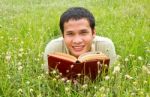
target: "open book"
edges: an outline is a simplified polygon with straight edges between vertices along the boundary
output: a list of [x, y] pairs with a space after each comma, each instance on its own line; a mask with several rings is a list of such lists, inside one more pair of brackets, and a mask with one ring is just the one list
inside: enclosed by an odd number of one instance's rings
[[100, 75], [102, 72], [106, 72], [108, 69], [110, 59], [105, 54], [101, 53], [92, 52], [83, 54], [81, 55], [77, 58], [71, 55], [63, 53], [55, 52], [56, 53], [52, 53], [48, 55], [48, 63], [49, 71], [54, 70], [52, 69], [56, 69], [60, 72], [58, 73], [61, 73], [63, 77], [67, 77], [69, 79], [73, 79], [78, 77], [79, 75], [84, 76], [88, 76], [91, 80], [95, 80], [99, 73]]

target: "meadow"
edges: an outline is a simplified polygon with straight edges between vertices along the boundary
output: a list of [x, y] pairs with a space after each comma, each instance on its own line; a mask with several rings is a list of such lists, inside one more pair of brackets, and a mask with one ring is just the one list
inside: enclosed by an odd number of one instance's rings
[[[150, 0], [79, 0], [13, 0], [0, 0], [0, 67], [0, 97], [150, 97], [150, 11]], [[96, 21], [96, 30], [97, 34], [105, 37], [109, 37], [113, 41], [115, 45], [118, 58], [115, 64], [111, 65], [107, 76], [102, 76], [94, 82], [87, 81], [83, 84], [72, 85], [69, 80], [65, 82], [63, 78], [59, 78], [59, 76], [54, 72], [52, 77], [43, 71], [42, 67], [44, 63], [43, 60], [43, 55], [44, 49], [46, 45], [50, 40], [55, 38], [61, 35], [59, 28], [59, 18], [62, 13], [68, 8], [73, 6], [80, 6], [84, 7], [88, 9], [94, 14]]]

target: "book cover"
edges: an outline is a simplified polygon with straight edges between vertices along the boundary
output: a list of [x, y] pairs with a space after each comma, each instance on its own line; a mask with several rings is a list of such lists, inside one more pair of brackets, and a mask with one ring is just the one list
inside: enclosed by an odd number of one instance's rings
[[[107, 72], [108, 71], [109, 63], [110, 59], [105, 55], [101, 53], [89, 53], [79, 56], [79, 58], [78, 59], [73, 56], [69, 55], [70, 54], [58, 53], [53, 53], [48, 55], [48, 63], [49, 71], [54, 70], [52, 69], [56, 69], [60, 72], [58, 73], [61, 73], [63, 77], [67, 77], [69, 79], [74, 79], [78, 77], [79, 75], [82, 76], [88, 76], [91, 80], [95, 80], [99, 73], [100, 75], [102, 72]], [[105, 67], [105, 71], [104, 71], [104, 67]]]

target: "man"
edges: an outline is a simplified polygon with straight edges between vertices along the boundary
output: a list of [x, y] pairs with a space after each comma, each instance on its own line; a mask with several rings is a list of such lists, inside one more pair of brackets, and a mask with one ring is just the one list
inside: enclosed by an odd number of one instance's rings
[[87, 52], [93, 52], [97, 51], [102, 52], [108, 56], [110, 57], [110, 64], [113, 64], [116, 59], [116, 55], [115, 48], [113, 42], [109, 39], [104, 37], [96, 36], [95, 24], [95, 20], [94, 17], [91, 12], [90, 13], [87, 9], [80, 7], [74, 7], [70, 8], [63, 13], [60, 18], [60, 29], [62, 33], [62, 37], [52, 40], [48, 43], [45, 49], [44, 55], [45, 65], [45, 69], [48, 70], [48, 66], [47, 55], [50, 53], [57, 52], [61, 52], [73, 55], [73, 56], [78, 57], [82, 54], [86, 53]]

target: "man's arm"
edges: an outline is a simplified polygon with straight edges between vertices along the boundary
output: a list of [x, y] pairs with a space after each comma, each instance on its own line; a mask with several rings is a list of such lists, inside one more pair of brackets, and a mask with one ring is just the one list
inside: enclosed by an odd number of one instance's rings
[[116, 54], [115, 47], [112, 41], [113, 40], [108, 39], [110, 38], [101, 37], [97, 37], [96, 41], [97, 39], [97, 43], [96, 46], [97, 44], [96, 48], [97, 50], [102, 52], [107, 55], [110, 59], [110, 64], [113, 64], [116, 60], [116, 56], [117, 58]]
[[49, 42], [46, 47], [44, 53], [44, 64], [43, 69], [46, 71], [48, 71], [48, 54], [56, 52], [62, 52], [62, 38], [57, 38], [59, 39], [55, 39]]

